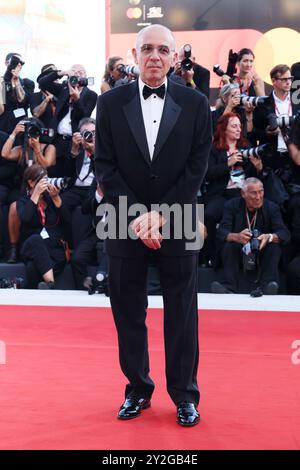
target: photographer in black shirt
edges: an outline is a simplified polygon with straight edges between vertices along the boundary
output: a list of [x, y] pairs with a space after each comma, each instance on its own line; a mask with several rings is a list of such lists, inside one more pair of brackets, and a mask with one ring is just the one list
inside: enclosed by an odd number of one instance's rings
[[27, 116], [27, 112], [29, 105], [30, 97], [34, 90], [34, 82], [28, 79], [21, 79], [20, 76], [24, 62], [22, 58], [19, 54], [11, 53], [7, 55], [6, 60], [7, 69], [3, 77], [0, 78], [0, 130], [10, 134], [20, 120]]

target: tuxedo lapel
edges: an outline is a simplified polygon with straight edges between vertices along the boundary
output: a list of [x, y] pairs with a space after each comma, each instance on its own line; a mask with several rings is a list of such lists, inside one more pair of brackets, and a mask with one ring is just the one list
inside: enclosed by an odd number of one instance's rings
[[[153, 159], [153, 163], [158, 156], [163, 146], [167, 140], [179, 117], [182, 108], [178, 105], [175, 102], [169, 93], [167, 92], [165, 104], [161, 122], [157, 139]], [[171, 87], [170, 81], [168, 86]]]
[[143, 116], [140, 101], [139, 94], [137, 85], [132, 85], [132, 87], [135, 87], [135, 92], [133, 98], [123, 107], [125, 115], [132, 133], [139, 148], [144, 158], [148, 164], [151, 164], [150, 156], [144, 124]]

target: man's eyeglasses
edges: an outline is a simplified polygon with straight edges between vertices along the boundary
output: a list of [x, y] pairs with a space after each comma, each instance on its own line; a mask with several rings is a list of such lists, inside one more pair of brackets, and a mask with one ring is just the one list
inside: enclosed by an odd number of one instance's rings
[[168, 46], [162, 45], [155, 47], [149, 44], [146, 44], [141, 47], [141, 53], [145, 55], [151, 55], [154, 51], [156, 49], [159, 55], [162, 56], [167, 56], [169, 55], [171, 51]]
[[292, 81], [294, 80], [294, 76], [289, 76], [291, 77], [282, 78], [276, 77], [276, 81], [277, 80], [284, 82]]

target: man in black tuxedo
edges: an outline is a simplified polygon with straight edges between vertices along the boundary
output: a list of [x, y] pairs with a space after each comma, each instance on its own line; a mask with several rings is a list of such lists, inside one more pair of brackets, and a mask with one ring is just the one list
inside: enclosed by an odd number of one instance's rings
[[[146, 284], [148, 261], [154, 259], [159, 269], [163, 294], [167, 385], [168, 392], [177, 407], [177, 421], [180, 425], [193, 426], [199, 422], [200, 417], [196, 408], [200, 397], [197, 382], [198, 352], [197, 268], [198, 262], [198, 251], [187, 251], [186, 237], [163, 239], [163, 225], [170, 222], [161, 213], [153, 209], [154, 204], [164, 204], [171, 206], [176, 203], [181, 209], [185, 203], [196, 213], [196, 196], [205, 175], [212, 137], [210, 111], [207, 99], [203, 94], [169, 81], [166, 77], [170, 68], [176, 62], [175, 41], [171, 31], [160, 25], [152, 25], [140, 31], [133, 54], [140, 69], [140, 77], [135, 83], [116, 88], [98, 98], [95, 163], [96, 175], [108, 203], [114, 207], [119, 221], [121, 216], [120, 196], [126, 197], [128, 206], [144, 204], [146, 212], [137, 218], [133, 216], [129, 221], [136, 237], [109, 237], [106, 241], [106, 248], [109, 259], [110, 293], [112, 309], [118, 333], [121, 368], [129, 382], [125, 391], [125, 401], [118, 413], [118, 419], [131, 419], [139, 416], [142, 410], [149, 407], [154, 385], [149, 375], [149, 365], [147, 331], [145, 323], [147, 301]], [[175, 217], [171, 225], [174, 230], [182, 222], [182, 218]]]
[[77, 131], [79, 123], [84, 117], [90, 117], [95, 107], [97, 99], [97, 94], [88, 88], [77, 85], [72, 86], [67, 79], [62, 84], [56, 81], [65, 76], [69, 77], [86, 78], [87, 76], [85, 68], [79, 64], [74, 64], [70, 70], [64, 71], [52, 71], [45, 75], [41, 74], [38, 78], [38, 82], [41, 90], [49, 92], [57, 98], [55, 113], [50, 127], [54, 129], [56, 133], [55, 144], [57, 152], [56, 158], [57, 158], [56, 166], [52, 168], [48, 173], [51, 177], [64, 175], [65, 158], [70, 152], [72, 138], [72, 134]]

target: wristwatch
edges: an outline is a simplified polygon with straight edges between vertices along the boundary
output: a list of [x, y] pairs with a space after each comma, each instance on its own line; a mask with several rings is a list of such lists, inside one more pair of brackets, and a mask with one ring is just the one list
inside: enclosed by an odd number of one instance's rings
[[272, 243], [274, 236], [273, 238], [273, 234], [269, 234], [268, 243]]

